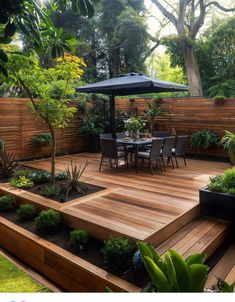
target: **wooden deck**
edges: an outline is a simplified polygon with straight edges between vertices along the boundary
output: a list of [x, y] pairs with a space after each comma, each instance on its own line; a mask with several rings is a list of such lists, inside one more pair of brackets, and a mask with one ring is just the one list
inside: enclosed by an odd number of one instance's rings
[[[220, 173], [231, 166], [226, 163], [196, 160], [192, 159], [188, 160], [186, 168], [182, 162], [178, 169], [173, 169], [169, 166], [166, 172], [162, 173], [156, 170], [154, 175], [152, 176], [147, 168], [141, 171], [136, 175], [133, 169], [126, 169], [122, 165], [117, 173], [113, 170], [106, 166], [102, 172], [98, 172], [100, 154], [81, 153], [81, 154], [58, 157], [56, 161], [56, 171], [62, 170], [69, 165], [71, 160], [81, 163], [84, 163], [88, 159], [89, 165], [83, 176], [82, 180], [86, 182], [106, 188], [105, 190], [68, 202], [59, 205], [55, 202], [50, 204], [64, 213], [66, 222], [73, 227], [84, 227], [96, 236], [102, 239], [106, 239], [115, 235], [123, 235], [135, 240], [147, 240], [156, 246], [189, 223], [199, 215], [199, 198], [198, 189], [206, 185], [210, 176]], [[30, 167], [49, 170], [50, 164], [50, 160], [29, 161], [25, 164]], [[209, 231], [213, 224], [210, 223], [207, 227]], [[221, 225], [222, 231], [224, 227]]]

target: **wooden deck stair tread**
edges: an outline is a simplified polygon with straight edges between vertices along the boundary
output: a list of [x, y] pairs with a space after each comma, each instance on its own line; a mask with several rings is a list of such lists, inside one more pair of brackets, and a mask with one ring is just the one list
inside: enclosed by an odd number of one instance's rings
[[229, 223], [219, 221], [207, 218], [198, 217], [193, 220], [167, 239], [157, 246], [155, 248], [160, 255], [164, 254], [167, 250], [172, 249], [176, 250], [186, 258], [186, 257], [195, 252], [206, 253], [207, 257], [211, 256], [217, 247], [222, 243], [226, 236], [230, 225]]
[[209, 288], [217, 283], [217, 279], [218, 277], [223, 279], [230, 284], [235, 281], [235, 243], [233, 243], [228, 249], [222, 257], [214, 267], [209, 274], [206, 284], [206, 287]]

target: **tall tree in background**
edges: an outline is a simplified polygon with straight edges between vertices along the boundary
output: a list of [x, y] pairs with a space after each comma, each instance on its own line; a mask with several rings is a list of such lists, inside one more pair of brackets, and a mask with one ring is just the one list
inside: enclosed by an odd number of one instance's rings
[[222, 11], [227, 12], [234, 11], [235, 8], [227, 8], [223, 7], [220, 3], [216, 1], [198, 0], [177, 0], [169, 2], [164, 0], [163, 1], [157, 0], [151, 0], [166, 18], [173, 24], [177, 31], [180, 40], [183, 57], [188, 80], [190, 88], [190, 96], [202, 96], [202, 88], [201, 79], [197, 62], [194, 51], [194, 44], [197, 35], [200, 29], [204, 24], [206, 15], [209, 8], [213, 6]]

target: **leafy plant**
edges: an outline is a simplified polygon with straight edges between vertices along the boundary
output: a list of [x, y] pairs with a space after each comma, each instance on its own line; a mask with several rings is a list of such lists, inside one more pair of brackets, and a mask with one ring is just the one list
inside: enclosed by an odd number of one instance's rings
[[213, 132], [208, 129], [202, 129], [192, 134], [192, 138], [191, 136], [192, 142], [192, 147], [201, 150], [206, 150], [211, 146], [216, 145], [214, 146], [218, 145], [219, 139], [217, 135]]
[[209, 177], [210, 181], [208, 185], [208, 189], [211, 191], [218, 192], [226, 192], [226, 190], [223, 184], [223, 176], [221, 173], [220, 175], [216, 175], [216, 176]]
[[230, 159], [233, 164], [235, 164], [235, 134], [232, 133], [232, 132], [225, 130], [225, 133], [220, 142], [224, 147], [224, 148], [228, 150], [228, 152]]
[[37, 215], [38, 210], [37, 209], [34, 205], [30, 204], [22, 204], [17, 211], [17, 213], [22, 220], [29, 220], [35, 218]]
[[148, 110], [145, 110], [145, 113], [148, 119], [149, 119], [150, 128], [150, 132], [151, 134], [154, 129], [154, 123], [157, 116], [160, 116], [165, 114], [166, 112], [165, 106], [162, 103], [160, 99], [156, 99], [158, 100], [153, 100], [153, 101], [148, 103]]
[[83, 250], [83, 248], [87, 245], [89, 238], [89, 233], [87, 231], [78, 229], [79, 230], [74, 230], [70, 232], [70, 239], [73, 246], [78, 249]]
[[41, 134], [34, 135], [32, 139], [33, 143], [37, 146], [41, 147], [51, 145], [52, 141], [52, 138], [51, 133], [39, 133]]
[[30, 178], [29, 177], [32, 172], [32, 170], [30, 169], [23, 169], [19, 168], [21, 169], [15, 169], [14, 172], [14, 178], [19, 178], [21, 176], [25, 176], [26, 178]]
[[204, 287], [209, 269], [208, 266], [203, 264], [206, 258], [207, 257], [203, 254], [196, 253], [190, 256], [185, 260], [174, 250], [170, 250], [166, 252], [163, 258], [158, 255], [152, 246], [142, 242], [137, 243], [143, 261], [145, 264], [148, 273], [157, 292], [203, 292]]
[[28, 178], [24, 176], [19, 176], [19, 178], [15, 178], [11, 179], [10, 184], [12, 186], [16, 188], [23, 189], [28, 189], [34, 187], [34, 185], [33, 181], [32, 181]]
[[228, 193], [232, 195], [234, 195], [235, 193], [235, 167], [225, 171], [223, 174], [217, 175], [213, 177], [210, 177], [210, 181], [208, 185], [208, 189], [211, 191]]
[[46, 184], [48, 185], [44, 185], [41, 190], [42, 190], [42, 195], [46, 196], [47, 197], [58, 197], [60, 195], [61, 191], [61, 187], [56, 184]]
[[215, 104], [218, 105], [223, 105], [225, 103], [226, 97], [217, 95], [218, 96], [213, 97], [214, 101]]
[[80, 185], [80, 179], [88, 165], [88, 161], [87, 160], [83, 166], [81, 165], [83, 164], [77, 165], [77, 163], [75, 162], [71, 161], [70, 167], [67, 167], [65, 171], [67, 175], [67, 181], [65, 189], [66, 193], [66, 200], [71, 190], [75, 190], [80, 193], [80, 192], [84, 192], [83, 191]]
[[225, 97], [235, 96], [235, 80], [231, 79], [230, 79], [225, 81], [214, 85], [208, 89], [210, 96], [215, 97], [213, 96], [221, 95]]
[[122, 273], [130, 269], [132, 262], [133, 248], [132, 244], [128, 239], [119, 237], [114, 237], [104, 242], [104, 246], [101, 251], [103, 255], [104, 259], [104, 263], [107, 267], [110, 270], [118, 273]]
[[51, 178], [51, 173], [46, 171], [38, 171], [36, 170], [32, 172], [28, 175], [28, 178], [32, 180], [35, 184], [39, 184], [49, 182]]
[[35, 222], [36, 226], [39, 231], [44, 233], [47, 232], [52, 232], [57, 231], [62, 221], [61, 214], [57, 211], [53, 209], [47, 209], [42, 211], [41, 211], [38, 217], [36, 219], [35, 217]]
[[16, 198], [12, 195], [5, 195], [0, 197], [0, 211], [5, 211], [14, 210], [16, 204], [15, 199]]
[[13, 154], [9, 153], [4, 150], [4, 151], [0, 153], [0, 170], [1, 176], [5, 178], [6, 177], [10, 177], [13, 173], [14, 169], [16, 169], [17, 165], [18, 165], [15, 158]]
[[56, 176], [56, 180], [66, 180], [68, 177], [67, 173], [65, 172], [67, 171], [59, 171]]

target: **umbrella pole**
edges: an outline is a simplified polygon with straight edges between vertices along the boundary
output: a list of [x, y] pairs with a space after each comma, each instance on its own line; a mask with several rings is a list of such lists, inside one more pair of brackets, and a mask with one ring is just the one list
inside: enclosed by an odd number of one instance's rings
[[112, 95], [110, 95], [109, 106], [110, 104], [110, 131], [112, 135], [112, 138], [116, 138], [115, 120], [115, 97], [112, 93]]

